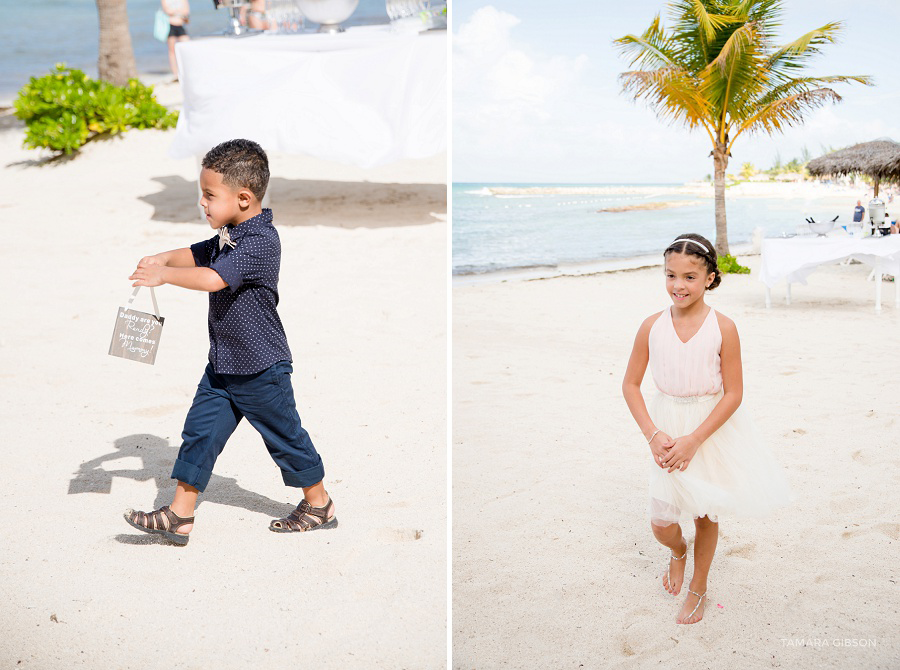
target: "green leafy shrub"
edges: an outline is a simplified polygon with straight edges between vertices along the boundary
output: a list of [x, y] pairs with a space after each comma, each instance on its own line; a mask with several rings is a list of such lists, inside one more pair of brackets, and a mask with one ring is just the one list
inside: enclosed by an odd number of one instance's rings
[[32, 77], [29, 83], [20, 90], [14, 104], [16, 116], [28, 124], [24, 144], [28, 148], [49, 148], [69, 155], [98, 135], [113, 135], [124, 132], [130, 128], [173, 128], [179, 115], [158, 103], [153, 94], [153, 89], [132, 78], [125, 87], [118, 87], [107, 82], [90, 79], [83, 71], [58, 64], [49, 74], [39, 78]]
[[750, 274], [750, 268], [740, 265], [735, 257], [729, 254], [718, 257], [718, 267], [721, 272], [727, 274]]

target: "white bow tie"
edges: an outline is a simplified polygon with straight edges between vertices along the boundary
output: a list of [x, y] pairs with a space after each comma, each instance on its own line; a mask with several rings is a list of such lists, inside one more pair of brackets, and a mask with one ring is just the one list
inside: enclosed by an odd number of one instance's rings
[[226, 225], [218, 229], [219, 241], [219, 246], [220, 250], [224, 248], [226, 244], [227, 245], [232, 248], [235, 248], [236, 243], [231, 240], [229, 232]]

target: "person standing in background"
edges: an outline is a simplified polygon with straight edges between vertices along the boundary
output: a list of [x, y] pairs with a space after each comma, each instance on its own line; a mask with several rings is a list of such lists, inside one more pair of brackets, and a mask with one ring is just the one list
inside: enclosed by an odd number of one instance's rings
[[861, 201], [859, 199], [855, 208], [854, 207], [853, 222], [857, 223], [861, 223], [863, 221], [865, 213], [865, 208], [861, 205]]
[[169, 36], [167, 40], [170, 69], [178, 81], [178, 74], [177, 63], [175, 53], [175, 43], [178, 41], [185, 41], [189, 39], [185, 26], [189, 21], [190, 10], [189, 5], [189, 0], [161, 0], [161, 7], [168, 17], [170, 26]]
[[266, 12], [266, 0], [250, 0], [249, 8], [245, 7], [241, 9], [241, 14], [242, 22], [250, 28], [258, 30], [267, 30], [271, 28]]

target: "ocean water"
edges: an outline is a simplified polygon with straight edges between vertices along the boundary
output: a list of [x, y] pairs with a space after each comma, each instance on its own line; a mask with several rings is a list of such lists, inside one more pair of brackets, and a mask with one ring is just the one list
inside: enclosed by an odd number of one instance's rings
[[[660, 253], [679, 233], [698, 232], [714, 242], [714, 203], [712, 198], [689, 193], [679, 184], [540, 184], [454, 183], [452, 188], [453, 208], [452, 238], [454, 275], [468, 275], [621, 259]], [[726, 195], [729, 244], [737, 249], [751, 245], [755, 228], [762, 228], [765, 236], [793, 235], [809, 215], [818, 220], [841, 215], [837, 225], [850, 219], [855, 201], [833, 196], [781, 198], [757, 197], [730, 197]], [[667, 208], [653, 210], [631, 209], [649, 203], [667, 203]], [[629, 208], [625, 211], [600, 213], [598, 209]]]
[[[14, 99], [17, 92], [31, 77], [46, 74], [58, 61], [83, 70], [89, 75], [96, 78], [99, 36], [97, 8], [94, 0], [29, 0], [8, 7], [0, 26], [0, 45], [4, 48], [0, 70], [0, 103], [7, 105]], [[167, 45], [154, 39], [152, 33], [155, 13], [160, 0], [127, 0], [129, 24], [138, 73], [163, 76], [169, 72]], [[186, 29], [194, 37], [221, 31], [228, 25], [228, 12], [224, 9], [215, 10], [213, 0], [194, 0], [190, 2], [191, 20]], [[384, 0], [361, 0], [355, 13], [344, 25], [388, 23]]]

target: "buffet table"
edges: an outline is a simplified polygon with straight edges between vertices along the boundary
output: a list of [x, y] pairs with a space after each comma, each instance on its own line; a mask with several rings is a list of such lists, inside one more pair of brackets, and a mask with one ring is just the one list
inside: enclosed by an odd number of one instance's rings
[[425, 158], [446, 150], [447, 126], [447, 33], [394, 34], [388, 26], [360, 26], [339, 34], [258, 35], [247, 37], [209, 37], [176, 43], [176, 52], [184, 100], [170, 153], [173, 158], [198, 157], [220, 142], [241, 137], [257, 141], [267, 150], [307, 155], [367, 168], [407, 158]]
[[889, 273], [895, 277], [896, 305], [900, 308], [900, 234], [881, 237], [856, 238], [847, 236], [818, 237], [769, 238], [762, 241], [760, 279], [766, 286], [766, 307], [771, 307], [771, 288], [782, 279], [787, 282], [786, 301], [789, 306], [791, 300], [790, 283], [806, 283], [806, 278], [819, 266], [837, 263], [845, 259], [854, 259], [874, 267], [875, 279], [875, 310], [881, 311], [882, 273]]

